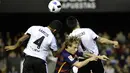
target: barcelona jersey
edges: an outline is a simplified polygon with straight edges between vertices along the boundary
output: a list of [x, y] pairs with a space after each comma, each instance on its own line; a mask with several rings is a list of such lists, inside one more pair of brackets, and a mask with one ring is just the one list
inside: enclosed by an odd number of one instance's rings
[[78, 62], [77, 58], [77, 55], [82, 55], [82, 53], [76, 52], [77, 53], [73, 55], [68, 52], [65, 50], [61, 51], [63, 52], [58, 56], [58, 58], [56, 66], [55, 73], [70, 73], [70, 71], [72, 70], [72, 66], [77, 60]]

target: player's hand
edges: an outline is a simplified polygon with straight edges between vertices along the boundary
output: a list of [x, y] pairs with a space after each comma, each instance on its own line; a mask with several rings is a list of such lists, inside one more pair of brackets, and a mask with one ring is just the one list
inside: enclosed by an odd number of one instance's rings
[[12, 50], [16, 49], [16, 46], [12, 45], [14, 46], [5, 46], [6, 51]]
[[110, 59], [106, 56], [104, 55], [103, 55], [102, 56], [98, 56], [98, 60], [99, 59], [106, 61]]
[[113, 47], [115, 48], [119, 48], [119, 44], [118, 41], [113, 41]]

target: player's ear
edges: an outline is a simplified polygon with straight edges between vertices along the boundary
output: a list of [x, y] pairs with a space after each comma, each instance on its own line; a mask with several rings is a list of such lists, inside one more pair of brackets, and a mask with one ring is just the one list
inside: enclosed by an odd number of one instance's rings
[[53, 32], [56, 32], [56, 29], [54, 29]]

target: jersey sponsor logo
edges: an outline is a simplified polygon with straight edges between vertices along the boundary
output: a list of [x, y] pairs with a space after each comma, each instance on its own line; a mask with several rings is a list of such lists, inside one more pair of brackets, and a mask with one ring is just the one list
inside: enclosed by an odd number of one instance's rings
[[69, 60], [72, 61], [75, 59], [70, 55], [69, 57], [68, 55]]

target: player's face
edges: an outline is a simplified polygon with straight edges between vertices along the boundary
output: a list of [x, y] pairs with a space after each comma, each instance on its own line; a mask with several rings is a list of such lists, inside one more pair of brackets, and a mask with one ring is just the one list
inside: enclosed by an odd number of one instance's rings
[[73, 42], [72, 44], [73, 45], [69, 47], [71, 48], [68, 49], [70, 49], [70, 53], [73, 54], [75, 54], [78, 49], [78, 43]]

